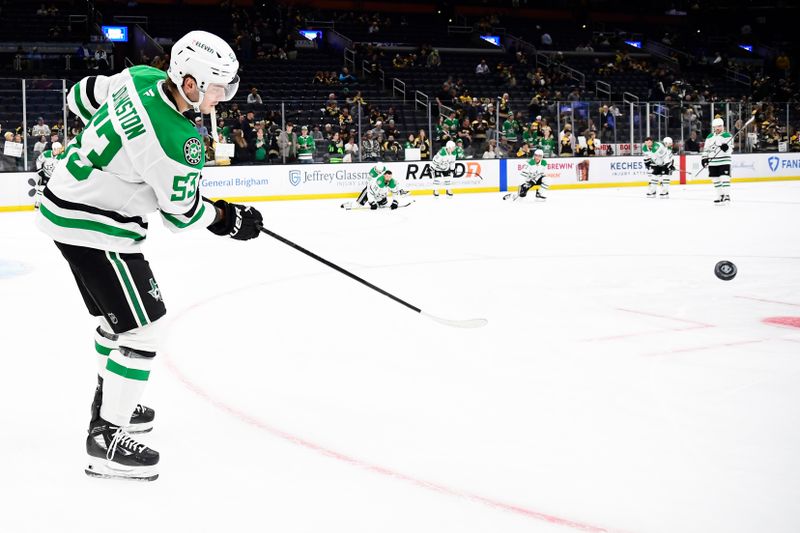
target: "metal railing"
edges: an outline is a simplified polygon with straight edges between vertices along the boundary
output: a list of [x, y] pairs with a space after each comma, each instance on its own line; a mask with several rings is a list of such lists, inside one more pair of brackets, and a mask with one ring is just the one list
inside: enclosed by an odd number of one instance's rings
[[595, 85], [595, 96], [600, 97], [601, 94], [606, 96], [606, 99], [611, 99], [611, 85], [608, 83], [600, 80], [596, 80]]
[[[757, 122], [735, 141], [735, 152], [800, 150], [800, 143], [788, 140], [800, 127], [800, 103], [756, 104], [734, 102], [698, 103], [640, 101], [634, 94], [626, 93], [621, 100], [600, 99], [589, 101], [544, 101], [536, 113], [542, 117], [520, 116], [517, 144], [507, 143], [502, 134], [504, 119], [500, 117], [497, 102], [490, 118], [487, 108], [480, 107], [479, 115], [489, 123], [484, 135], [513, 156], [521, 143], [523, 130], [534, 122], [542, 133], [546, 128], [555, 142], [549, 145], [540, 137], [533, 139], [534, 147], [541, 147], [552, 157], [566, 155], [557, 152], [559, 135], [566, 129], [575, 141], [596, 137], [596, 155], [640, 155], [640, 143], [648, 136], [659, 139], [670, 135], [677, 149], [690, 153], [698, 151], [711, 129], [711, 121], [718, 116], [724, 119], [727, 130], [735, 134], [756, 110]], [[314, 161], [325, 163], [330, 157], [328, 138], [334, 131], [352, 137], [360, 148], [370, 129], [380, 136], [380, 128], [376, 128], [377, 115], [351, 95], [349, 103], [340, 97], [336, 106], [328, 107], [328, 101], [320, 99], [265, 100], [261, 106], [255, 107], [257, 128], [264, 131], [267, 146], [259, 151], [260, 157], [255, 156], [254, 138], [246, 139], [252, 151], [248, 159], [234, 160], [234, 164], [290, 163], [296, 160], [296, 148], [292, 148], [292, 133], [300, 135], [299, 127], [305, 124], [318, 138]], [[60, 142], [68, 142], [83, 127], [76, 117], [69, 117], [66, 106], [67, 83], [63, 80], [17, 79], [0, 79], [0, 100], [5, 104], [0, 111], [0, 120], [6, 132], [23, 132], [17, 142], [25, 146], [17, 158], [4, 154], [0, 143], [0, 169], [6, 171], [33, 170], [37, 154], [33, 148], [51, 139], [40, 139], [34, 128], [40, 115], [50, 127], [57, 126]], [[393, 78], [394, 98], [371, 97], [368, 103], [383, 115], [383, 129], [394, 132], [396, 142], [402, 143], [411, 134], [416, 135], [421, 128], [431, 133], [438, 113], [447, 115], [454, 110], [462, 121], [469, 113], [462, 103], [439, 106], [431, 94], [413, 90], [413, 106], [409, 89], [401, 79]], [[217, 129], [236, 135], [239, 118], [229, 114], [229, 106], [222, 104], [217, 116], [226, 122]], [[468, 157], [482, 157], [485, 140], [475, 141], [475, 137], [464, 142]], [[432, 150], [436, 149], [449, 138], [439, 132], [434, 136]], [[524, 108], [524, 103], [512, 100], [512, 108]], [[381, 151], [381, 157], [403, 157], [396, 152], [392, 155]], [[395, 120], [388, 129], [390, 115]]]

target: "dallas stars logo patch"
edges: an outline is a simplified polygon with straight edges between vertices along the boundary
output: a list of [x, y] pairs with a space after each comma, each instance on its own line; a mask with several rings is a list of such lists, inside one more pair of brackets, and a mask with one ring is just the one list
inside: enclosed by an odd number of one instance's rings
[[156, 301], [161, 301], [162, 297], [161, 296], [160, 290], [158, 286], [156, 281], [151, 277], [149, 281], [151, 288], [147, 293], [152, 296]]
[[196, 138], [190, 138], [185, 143], [183, 149], [184, 155], [186, 160], [189, 165], [194, 166], [199, 165], [202, 159], [203, 149], [201, 141]]

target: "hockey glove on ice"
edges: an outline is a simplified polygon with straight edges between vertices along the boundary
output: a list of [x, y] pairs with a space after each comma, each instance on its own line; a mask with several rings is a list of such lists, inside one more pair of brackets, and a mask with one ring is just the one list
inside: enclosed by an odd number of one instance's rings
[[374, 202], [370, 203], [370, 209], [373, 210], [377, 210], [378, 208], [378, 204]]
[[729, 148], [729, 145], [726, 143], [724, 143], [720, 145], [720, 149], [724, 152], [727, 152]]
[[391, 204], [390, 209], [393, 210], [397, 209], [399, 205], [397, 201], [398, 200], [393, 200]]
[[263, 218], [260, 212], [251, 206], [246, 206], [227, 202], [223, 200], [214, 201], [214, 206], [218, 208], [222, 211], [223, 215], [221, 219], [208, 227], [209, 231], [218, 235], [223, 236], [227, 235], [236, 240], [247, 240], [258, 237], [263, 223]]

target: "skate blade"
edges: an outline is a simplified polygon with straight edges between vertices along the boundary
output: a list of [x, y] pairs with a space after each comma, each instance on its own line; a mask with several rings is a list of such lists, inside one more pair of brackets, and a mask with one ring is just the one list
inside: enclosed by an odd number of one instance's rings
[[[107, 479], [117, 479], [137, 481], [155, 481], [159, 476], [155, 466], [143, 467], [125, 467], [121, 465], [117, 465], [107, 460], [98, 459], [92, 461], [85, 469], [85, 473], [91, 477]], [[109, 465], [114, 464], [114, 466]]]

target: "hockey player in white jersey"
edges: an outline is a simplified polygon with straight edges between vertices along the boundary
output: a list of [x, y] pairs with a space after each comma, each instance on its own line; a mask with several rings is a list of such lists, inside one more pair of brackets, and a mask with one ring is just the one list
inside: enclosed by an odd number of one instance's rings
[[52, 238], [69, 265], [89, 312], [100, 319], [95, 338], [99, 372], [86, 445], [90, 463], [85, 472], [90, 476], [154, 480], [160, 454], [134, 439], [129, 433], [152, 424], [153, 412], [139, 404], [161, 337], [166, 310], [157, 281], [140, 249], [147, 236], [148, 215], [155, 213], [172, 232], [203, 228], [241, 241], [258, 237], [263, 217], [256, 209], [220, 200], [213, 203], [201, 196], [201, 173], [204, 163], [204, 144], [193, 123], [181, 113], [191, 110], [209, 114], [219, 102], [232, 99], [238, 87], [238, 62], [229, 44], [208, 32], [194, 31], [179, 39], [172, 48], [168, 73], [146, 66], [131, 67], [111, 77], [91, 76], [74, 85], [68, 96], [69, 108], [86, 123], [85, 130], [67, 145], [65, 158], [57, 165], [45, 189], [37, 220], [41, 229]]
[[37, 210], [40, 202], [41, 202], [42, 192], [44, 188], [51, 176], [59, 159], [61, 159], [65, 156], [62, 143], [54, 142], [49, 150], [43, 151], [38, 157], [36, 161], [36, 169], [38, 176], [37, 183], [35, 187], [34, 205]]
[[701, 163], [703, 167], [708, 167], [711, 180], [717, 194], [714, 203], [718, 205], [730, 202], [731, 165], [733, 150], [733, 139], [731, 134], [725, 130], [724, 122], [720, 117], [712, 120], [712, 132], [706, 138], [703, 149]]
[[[671, 137], [665, 137], [663, 142], [654, 141], [649, 136], [645, 141], [643, 148], [643, 153], [645, 157], [645, 166], [648, 170], [649, 183], [646, 196], [649, 198], [654, 198], [658, 192], [660, 198], [665, 199], [669, 197], [669, 187], [671, 179], [671, 174], [674, 169], [672, 146], [673, 143]], [[657, 190], [660, 186], [660, 192]]]
[[452, 141], [447, 141], [446, 145], [437, 152], [433, 158], [432, 165], [434, 172], [433, 182], [434, 186], [433, 195], [439, 197], [439, 188], [444, 185], [447, 196], [453, 196], [451, 184], [456, 162], [456, 144]]
[[[393, 179], [393, 173], [382, 163], [378, 163], [369, 172], [369, 180], [356, 201], [357, 206], [368, 206], [372, 210], [389, 207], [392, 211], [399, 207], [398, 197], [405, 192], [398, 188], [397, 180]], [[392, 200], [389, 204], [388, 195], [391, 191], [392, 195]]]
[[518, 193], [511, 193], [504, 195], [503, 200], [513, 200], [526, 197], [529, 190], [535, 186], [539, 186], [535, 194], [536, 201], [545, 201], [549, 189], [550, 181], [546, 174], [547, 166], [547, 161], [543, 159], [544, 153], [542, 149], [535, 149], [533, 158], [527, 161], [526, 167], [521, 172], [524, 182], [520, 185]]

